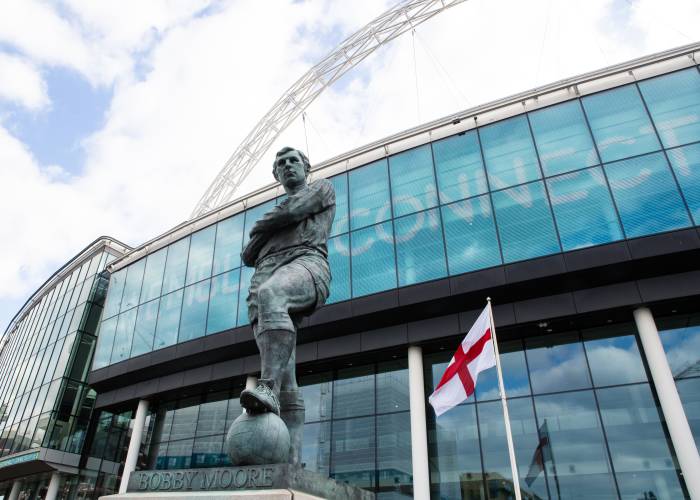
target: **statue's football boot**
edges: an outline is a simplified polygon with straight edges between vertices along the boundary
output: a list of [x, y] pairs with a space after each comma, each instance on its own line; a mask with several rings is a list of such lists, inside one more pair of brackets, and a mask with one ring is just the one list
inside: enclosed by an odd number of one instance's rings
[[270, 380], [259, 379], [256, 389], [246, 389], [241, 393], [240, 400], [240, 405], [249, 412], [254, 414], [258, 413], [271, 412], [280, 415], [280, 405], [279, 400], [272, 388], [274, 382]]

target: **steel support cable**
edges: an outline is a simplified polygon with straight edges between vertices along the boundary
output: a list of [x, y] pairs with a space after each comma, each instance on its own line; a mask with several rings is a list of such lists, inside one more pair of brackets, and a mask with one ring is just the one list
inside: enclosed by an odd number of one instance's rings
[[420, 97], [419, 87], [418, 72], [416, 52], [415, 43], [415, 29], [412, 29], [412, 47], [413, 53], [414, 73], [415, 87], [416, 101], [417, 119], [417, 123], [421, 122]]
[[446, 87], [452, 92], [457, 99], [457, 101], [462, 100], [464, 105], [468, 106], [470, 105], [470, 101], [458, 87], [448, 71], [446, 69], [440, 62], [436, 55], [432, 51], [425, 40], [416, 32], [415, 35], [417, 40], [421, 45], [439, 74], [442, 76], [446, 83]]
[[278, 137], [325, 89], [381, 46], [441, 12], [467, 0], [404, 0], [375, 19], [347, 38], [327, 56], [309, 70], [283, 94], [247, 135], [228, 160], [193, 210], [191, 219], [201, 215], [231, 200], [241, 184]]

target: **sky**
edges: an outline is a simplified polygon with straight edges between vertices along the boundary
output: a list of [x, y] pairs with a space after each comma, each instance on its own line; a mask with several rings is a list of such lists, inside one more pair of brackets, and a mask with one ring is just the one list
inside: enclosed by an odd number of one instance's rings
[[[4, 0], [0, 4], [0, 268], [0, 334], [23, 303], [55, 271], [97, 237], [106, 234], [134, 247], [188, 219], [195, 205], [239, 143], [287, 88], [347, 37], [397, 2], [388, 0], [104, 0], [62, 0], [56, 1]], [[307, 110], [306, 131], [300, 118], [288, 128], [273, 147], [290, 145], [308, 149], [312, 164], [433, 119], [547, 83], [673, 47], [700, 41], [700, 2], [692, 0], [466, 0], [378, 50], [320, 96]], [[270, 167], [273, 152], [267, 154], [237, 194], [271, 183]]]

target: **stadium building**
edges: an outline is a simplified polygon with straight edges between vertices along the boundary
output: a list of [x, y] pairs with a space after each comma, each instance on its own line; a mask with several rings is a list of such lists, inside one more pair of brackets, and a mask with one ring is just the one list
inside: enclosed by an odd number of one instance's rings
[[[481, 374], [474, 397], [437, 419], [426, 402], [457, 346], [490, 296], [493, 302], [523, 499], [690, 499], [686, 481], [700, 435], [700, 90], [700, 43], [586, 74], [474, 108], [389, 137], [315, 166], [311, 176], [331, 179], [337, 194], [337, 212], [328, 246], [333, 278], [329, 303], [305, 321], [299, 333], [297, 365], [306, 405], [303, 451], [304, 467], [376, 492], [378, 498], [511, 499], [513, 489], [495, 372]], [[259, 361], [244, 303], [252, 270], [241, 265], [239, 254], [253, 223], [284, 197], [280, 186], [270, 186], [207, 213], [132, 249], [104, 237], [77, 256], [35, 293], [8, 328], [0, 344], [0, 498], [95, 498], [115, 491], [133, 469], [190, 469], [227, 465], [222, 443], [228, 426], [241, 412], [237, 397], [259, 372]]]

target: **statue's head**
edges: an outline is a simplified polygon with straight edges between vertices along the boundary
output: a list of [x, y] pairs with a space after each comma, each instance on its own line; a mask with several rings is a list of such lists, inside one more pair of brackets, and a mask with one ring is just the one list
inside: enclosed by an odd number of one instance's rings
[[285, 147], [277, 152], [273, 165], [273, 176], [285, 187], [306, 183], [305, 182], [310, 170], [310, 163], [306, 155], [301, 151], [297, 149], [289, 147]]

